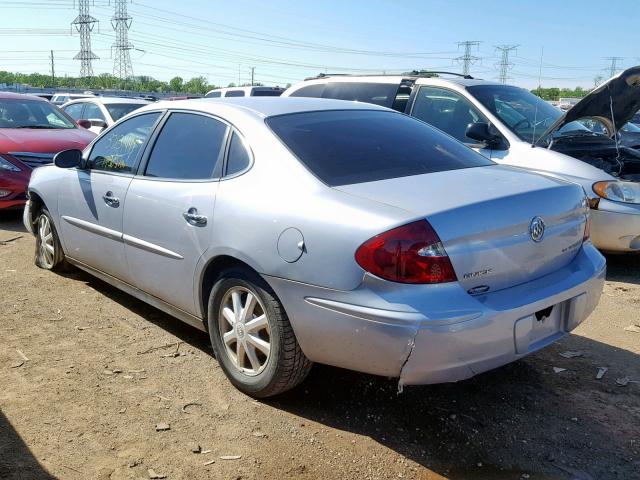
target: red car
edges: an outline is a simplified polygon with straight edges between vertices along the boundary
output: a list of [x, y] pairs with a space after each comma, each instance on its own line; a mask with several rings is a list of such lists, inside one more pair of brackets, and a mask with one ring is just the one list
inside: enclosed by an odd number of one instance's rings
[[0, 209], [19, 208], [25, 204], [27, 187], [32, 169], [52, 162], [55, 153], [68, 149], [82, 149], [95, 138], [95, 134], [81, 127], [70, 117], [40, 97], [4, 92], [0, 92]]

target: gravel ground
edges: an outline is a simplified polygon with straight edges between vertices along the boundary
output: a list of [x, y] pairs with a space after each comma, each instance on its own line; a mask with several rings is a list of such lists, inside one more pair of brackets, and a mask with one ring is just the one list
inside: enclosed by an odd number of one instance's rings
[[[34, 239], [21, 228], [19, 214], [0, 213], [0, 479], [145, 479], [152, 478], [183, 479], [204, 478], [227, 479], [389, 479], [640, 479], [640, 383], [616, 384], [623, 377], [640, 382], [640, 334], [623, 328], [640, 323], [640, 257], [610, 256], [608, 279], [599, 307], [589, 319], [572, 334], [551, 347], [518, 362], [457, 384], [405, 388], [399, 395], [395, 381], [317, 365], [303, 385], [276, 399], [258, 402], [232, 389], [212, 355], [206, 335], [78, 270], [62, 275], [40, 270], [33, 265]], [[564, 351], [581, 351], [580, 357], [562, 358]], [[595, 379], [599, 367], [609, 368], [602, 379]], [[23, 235], [3, 245], [1, 241]]]

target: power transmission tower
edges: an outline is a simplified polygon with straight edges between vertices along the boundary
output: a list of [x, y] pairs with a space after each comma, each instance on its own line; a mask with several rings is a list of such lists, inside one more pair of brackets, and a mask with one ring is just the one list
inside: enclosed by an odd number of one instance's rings
[[91, 33], [98, 20], [93, 17], [89, 14], [89, 0], [78, 0], [78, 15], [71, 24], [80, 34], [80, 52], [74, 56], [75, 60], [81, 60], [80, 77], [93, 77], [92, 60], [100, 58], [91, 51]]
[[464, 46], [464, 54], [454, 59], [463, 64], [463, 74], [468, 75], [470, 71], [470, 66], [480, 60], [480, 57], [475, 56], [471, 55], [472, 47], [478, 47], [480, 43], [479, 41], [467, 41], [463, 42], [458, 42], [458, 47]]
[[623, 57], [606, 57], [608, 58], [604, 58], [612, 63], [610, 63], [609, 72], [609, 77], [613, 77], [616, 74], [617, 70], [617, 66], [618, 62], [623, 60], [625, 58]]
[[56, 86], [55, 73], [54, 53], [52, 49], [50, 52], [51, 69], [52, 85], [54, 87]]
[[502, 45], [500, 46], [495, 46], [496, 50], [501, 51], [501, 60], [499, 64], [500, 71], [499, 76], [499, 80], [502, 84], [506, 84], [508, 79], [508, 71], [513, 67], [513, 63], [509, 61], [510, 52], [515, 51], [519, 45]]
[[132, 22], [132, 18], [127, 11], [127, 0], [115, 0], [115, 13], [111, 20], [111, 24], [116, 34], [116, 41], [111, 47], [115, 49], [113, 75], [123, 80], [133, 76], [133, 71], [130, 52], [134, 47], [128, 40], [128, 32]]

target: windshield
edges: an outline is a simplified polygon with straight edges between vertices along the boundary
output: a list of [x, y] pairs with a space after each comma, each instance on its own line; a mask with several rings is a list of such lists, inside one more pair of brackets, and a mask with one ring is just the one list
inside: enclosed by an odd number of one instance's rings
[[619, 130], [626, 133], [640, 133], [640, 127], [633, 123], [630, 122], [626, 124]]
[[145, 105], [143, 104], [105, 104], [105, 106], [113, 120], [116, 121], [131, 112]]
[[[468, 91], [483, 105], [495, 115], [515, 134], [524, 141], [532, 143], [540, 139], [541, 135], [559, 118], [563, 115], [563, 112], [527, 90], [517, 87], [502, 85], [478, 85], [468, 87]], [[578, 132], [589, 134], [593, 133], [589, 129], [577, 122], [570, 122], [559, 130], [559, 135], [574, 134]]]
[[69, 129], [76, 128], [75, 124], [70, 121], [67, 117], [48, 102], [44, 101], [15, 99], [0, 99], [0, 128]]
[[411, 117], [394, 112], [365, 110], [325, 111], [296, 113], [270, 117], [266, 121], [275, 134], [284, 142], [303, 164], [328, 186], [337, 186], [382, 180], [452, 170], [492, 165], [494, 163], [433, 127]]

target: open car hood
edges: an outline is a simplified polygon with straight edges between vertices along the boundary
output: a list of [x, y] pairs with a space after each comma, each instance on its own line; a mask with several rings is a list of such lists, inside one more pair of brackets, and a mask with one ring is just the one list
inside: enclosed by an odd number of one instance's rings
[[592, 118], [601, 121], [607, 128], [609, 132], [617, 131], [629, 121], [640, 108], [640, 65], [630, 68], [611, 78], [596, 88], [583, 98], [548, 128], [540, 138], [541, 139], [558, 130], [570, 122], [587, 118]]

